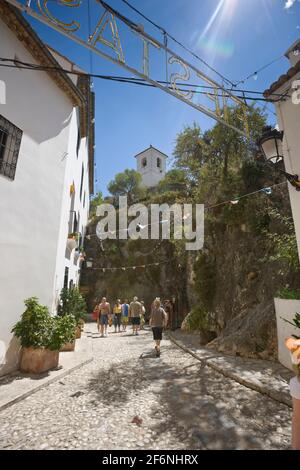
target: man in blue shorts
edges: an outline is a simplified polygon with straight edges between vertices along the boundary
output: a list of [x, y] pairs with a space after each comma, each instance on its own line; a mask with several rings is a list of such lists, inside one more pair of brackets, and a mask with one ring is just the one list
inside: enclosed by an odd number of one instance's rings
[[138, 297], [134, 297], [133, 302], [130, 303], [129, 310], [129, 317], [132, 321], [133, 335], [138, 335], [138, 331], [140, 324], [140, 317], [142, 313], [142, 304], [138, 301]]

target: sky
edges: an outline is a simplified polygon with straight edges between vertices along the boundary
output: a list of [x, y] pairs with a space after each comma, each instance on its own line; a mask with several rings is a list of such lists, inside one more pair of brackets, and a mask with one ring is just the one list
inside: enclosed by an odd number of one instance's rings
[[[300, 0], [127, 0], [134, 6], [189, 48], [225, 77], [234, 82], [244, 79], [275, 59], [273, 64], [239, 85], [246, 90], [263, 91], [290, 67], [283, 54], [300, 36]], [[107, 195], [107, 186], [116, 174], [128, 168], [136, 168], [135, 155], [152, 145], [169, 156], [169, 167], [171, 166], [176, 137], [185, 127], [196, 122], [204, 132], [216, 123], [210, 118], [177, 99], [158, 89], [94, 79], [96, 103], [95, 192], [100, 191]], [[129, 76], [122, 68], [88, 51], [46, 26], [28, 18], [34, 28], [43, 40], [88, 72], [99, 74]], [[77, 18], [81, 24], [80, 35], [84, 38], [93, 31], [103, 10], [96, 0], [90, 0], [90, 15], [88, 15], [88, 0], [82, 0], [80, 9], [62, 7], [49, 2], [49, 10], [65, 19]], [[125, 62], [140, 69], [142, 65], [142, 44], [140, 39], [117, 21]], [[121, 0], [106, 0], [109, 4], [136, 23], [143, 25], [145, 31], [162, 42], [162, 34], [134, 12]], [[152, 78], [164, 80], [166, 76], [164, 58], [161, 53], [150, 47], [150, 74]], [[169, 41], [169, 47], [221, 84], [221, 79], [177, 45]], [[276, 124], [273, 105], [268, 105], [269, 124]], [[114, 51], [101, 46], [102, 50], [114, 56]]]

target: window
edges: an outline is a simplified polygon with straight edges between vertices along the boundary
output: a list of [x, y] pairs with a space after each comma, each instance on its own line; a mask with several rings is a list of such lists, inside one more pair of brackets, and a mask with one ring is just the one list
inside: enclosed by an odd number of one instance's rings
[[84, 170], [84, 166], [82, 165], [81, 181], [80, 188], [80, 201], [82, 198], [82, 192], [83, 186]]
[[81, 138], [80, 127], [78, 127], [77, 141], [76, 150], [77, 157], [78, 159], [78, 155], [80, 146]]
[[17, 162], [19, 154], [20, 147], [22, 135], [22, 131], [2, 116], [0, 114], [0, 174], [1, 174], [13, 180], [15, 176]]
[[76, 233], [78, 230], [78, 223], [77, 216], [75, 211], [73, 211], [73, 228], [72, 233]]
[[159, 158], [157, 158], [157, 167], [160, 168], [161, 168], [161, 159]]
[[65, 267], [64, 282], [64, 288], [68, 288], [68, 282], [69, 272], [69, 268], [67, 267]]
[[147, 160], [148, 159], [144, 158], [142, 160], [142, 167], [146, 167], [147, 165]]

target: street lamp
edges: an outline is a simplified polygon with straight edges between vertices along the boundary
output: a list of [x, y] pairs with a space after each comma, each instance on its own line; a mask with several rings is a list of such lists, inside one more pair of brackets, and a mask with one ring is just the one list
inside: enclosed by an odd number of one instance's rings
[[298, 191], [300, 191], [300, 185], [299, 176], [290, 174], [279, 168], [278, 166], [283, 160], [283, 140], [284, 132], [276, 129], [272, 129], [270, 126], [266, 126], [263, 130], [262, 136], [259, 140], [258, 143], [265, 158], [268, 163], [273, 166], [276, 170], [285, 175], [285, 176], [292, 186]]
[[279, 131], [275, 129], [272, 129], [269, 125], [263, 129], [263, 134], [259, 141], [259, 144], [262, 150], [267, 161], [275, 165], [283, 160], [283, 147], [282, 143], [284, 134], [283, 131]]

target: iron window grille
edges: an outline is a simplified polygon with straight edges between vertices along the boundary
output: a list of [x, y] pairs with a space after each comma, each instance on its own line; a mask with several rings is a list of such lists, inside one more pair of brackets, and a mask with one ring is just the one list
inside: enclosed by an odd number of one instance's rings
[[1, 115], [0, 116], [0, 174], [1, 174], [13, 180], [14, 181], [21, 142], [22, 136], [22, 131]]

